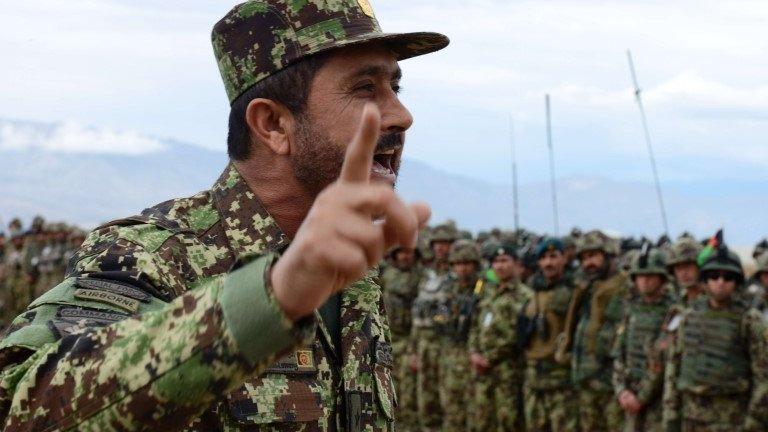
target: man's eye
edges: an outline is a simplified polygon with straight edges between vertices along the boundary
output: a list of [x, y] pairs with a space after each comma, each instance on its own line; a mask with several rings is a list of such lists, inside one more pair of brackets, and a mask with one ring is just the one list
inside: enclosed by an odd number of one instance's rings
[[363, 85], [357, 86], [354, 91], [360, 91], [373, 93], [377, 90], [374, 84], [365, 84]]
[[399, 94], [402, 90], [402, 86], [399, 84], [392, 84], [391, 89], [397, 94]]

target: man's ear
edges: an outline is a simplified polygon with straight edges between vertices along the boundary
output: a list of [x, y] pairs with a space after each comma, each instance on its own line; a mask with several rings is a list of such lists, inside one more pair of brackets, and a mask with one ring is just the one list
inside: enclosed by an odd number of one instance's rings
[[264, 145], [273, 152], [280, 155], [286, 155], [290, 153], [290, 134], [293, 129], [294, 122], [294, 118], [292, 114], [285, 106], [270, 99], [256, 98], [250, 102], [246, 109], [245, 118], [251, 137], [256, 143]]

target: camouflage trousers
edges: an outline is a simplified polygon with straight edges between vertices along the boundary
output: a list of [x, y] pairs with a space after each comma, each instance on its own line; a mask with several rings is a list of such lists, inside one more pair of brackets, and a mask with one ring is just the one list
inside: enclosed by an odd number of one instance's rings
[[469, 424], [471, 432], [496, 432], [523, 431], [523, 416], [521, 412], [522, 399], [522, 376], [519, 372], [503, 364], [486, 371], [484, 375], [475, 375], [474, 394]]
[[625, 432], [662, 432], [664, 431], [661, 401], [657, 398], [644, 408], [636, 416], [625, 412], [624, 429]]
[[697, 395], [688, 391], [681, 394], [682, 404], [682, 432], [704, 432], [751, 431], [764, 430], [762, 427], [742, 428], [748, 403], [747, 396], [731, 395]]
[[440, 399], [444, 414], [442, 431], [449, 432], [465, 432], [467, 428], [467, 404], [470, 398], [471, 376], [468, 350], [463, 346], [456, 346], [451, 343], [444, 348], [440, 366], [442, 383], [440, 395]]
[[574, 390], [570, 388], [536, 389], [526, 383], [524, 390], [524, 407], [526, 426], [526, 430], [530, 432], [578, 432], [578, 408]]
[[442, 412], [439, 393], [442, 383], [440, 373], [440, 360], [442, 353], [442, 343], [435, 334], [424, 335], [420, 334], [417, 344], [417, 354], [420, 366], [417, 376], [417, 409], [420, 425], [423, 430], [440, 430], [442, 423]]
[[410, 370], [409, 341], [406, 336], [401, 336], [393, 335], [393, 356], [395, 361], [393, 377], [395, 381], [398, 404], [397, 415], [397, 430], [407, 432], [416, 431], [418, 427], [416, 390], [416, 383], [417, 375]]
[[622, 410], [613, 391], [609, 389], [596, 389], [589, 385], [577, 388], [577, 398], [579, 409], [578, 413], [579, 419], [579, 427], [582, 432], [617, 432], [622, 430], [624, 417]]

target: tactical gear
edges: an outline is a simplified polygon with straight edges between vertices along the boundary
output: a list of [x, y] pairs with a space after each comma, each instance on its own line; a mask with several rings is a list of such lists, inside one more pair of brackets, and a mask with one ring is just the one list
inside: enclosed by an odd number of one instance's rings
[[706, 299], [700, 299], [694, 305], [691, 311], [685, 318], [683, 332], [683, 346], [678, 387], [682, 390], [689, 390], [700, 394], [715, 393], [726, 394], [747, 392], [750, 386], [750, 365], [747, 348], [742, 330], [742, 321], [746, 308], [737, 302], [728, 310], [711, 310]]
[[610, 238], [599, 230], [593, 230], [583, 235], [577, 242], [577, 255], [580, 255], [585, 252], [594, 250], [598, 250], [602, 251], [606, 254], [611, 255], [615, 253], [615, 249]]
[[[658, 360], [654, 351], [654, 345], [661, 331], [661, 326], [668, 310], [674, 303], [674, 299], [669, 291], [658, 301], [651, 304], [644, 303], [641, 299], [637, 298], [629, 305], [627, 325], [625, 329], [626, 335], [625, 362], [629, 381], [635, 383], [645, 378], [649, 371], [650, 362]], [[665, 287], [666, 290], [672, 287]]]
[[701, 267], [702, 278], [706, 280], [706, 273], [713, 271], [723, 271], [735, 273], [739, 276], [739, 284], [743, 283], [744, 273], [740, 258], [734, 252], [723, 245], [716, 250], [703, 264]]
[[452, 245], [449, 256], [449, 262], [452, 264], [462, 262], [474, 262], [479, 265], [481, 261], [481, 257], [476, 245], [472, 242], [467, 240], [460, 240]]
[[668, 276], [665, 264], [665, 258], [663, 252], [658, 249], [651, 249], [646, 251], [642, 251], [635, 256], [632, 262], [630, 274], [633, 278], [638, 275], [650, 275], [655, 274], [667, 278]]
[[686, 263], [696, 263], [698, 256], [702, 249], [701, 245], [693, 239], [686, 238], [682, 238], [674, 243], [670, 249], [666, 264], [668, 268], [670, 268], [676, 265]]
[[373, 42], [381, 42], [387, 45], [395, 54], [401, 60], [439, 50], [448, 45], [448, 37], [437, 33], [417, 33], [391, 34], [383, 33], [368, 0], [345, 0], [330, 2], [313, 0], [298, 2], [283, 0], [250, 0], [235, 7], [213, 27], [212, 40], [215, 56], [231, 103], [249, 88], [263, 79], [309, 56], [333, 49]]
[[412, 313], [413, 325], [415, 328], [437, 330], [448, 321], [448, 311], [444, 306], [446, 303], [448, 294], [445, 289], [445, 281], [448, 277], [448, 274], [439, 275], [429, 268], [425, 273], [419, 288], [419, 293], [412, 306]]
[[410, 334], [412, 322], [412, 305], [415, 298], [418, 293], [418, 285], [421, 272], [417, 267], [407, 270], [398, 269], [394, 267], [387, 267], [383, 272], [381, 277], [382, 287], [382, 293], [391, 331], [393, 335], [406, 337]]

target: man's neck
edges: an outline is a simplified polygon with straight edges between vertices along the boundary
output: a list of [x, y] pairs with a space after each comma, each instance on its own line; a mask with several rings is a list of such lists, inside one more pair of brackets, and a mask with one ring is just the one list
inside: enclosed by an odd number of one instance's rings
[[711, 297], [709, 299], [709, 304], [710, 308], [715, 310], [724, 309], [730, 306], [732, 300], [731, 296], [726, 299], [722, 300], [717, 300]]
[[242, 176], [249, 188], [258, 198], [283, 232], [288, 238], [293, 239], [314, 202], [315, 197], [310, 194], [298, 181], [293, 175], [290, 166], [284, 166], [288, 161], [278, 159], [266, 162], [256, 162], [252, 160], [234, 163], [237, 169]]

